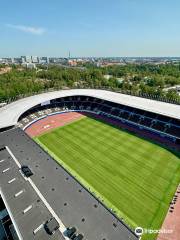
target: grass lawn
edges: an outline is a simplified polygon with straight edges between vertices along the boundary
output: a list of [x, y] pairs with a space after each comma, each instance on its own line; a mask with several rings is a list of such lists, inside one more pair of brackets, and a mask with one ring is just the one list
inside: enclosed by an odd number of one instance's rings
[[[156, 229], [160, 228], [168, 210], [169, 204], [180, 181], [180, 160], [176, 155], [165, 149], [155, 144], [135, 136], [129, 133], [116, 128], [112, 126], [92, 118], [87, 117], [78, 121], [59, 128], [35, 138], [36, 141], [42, 146], [61, 164], [67, 169], [88, 188], [97, 196], [101, 198], [108, 207], [113, 209], [119, 217], [124, 219], [124, 221], [132, 227], [140, 226], [144, 228]], [[154, 236], [144, 236], [143, 239], [154, 239]]]

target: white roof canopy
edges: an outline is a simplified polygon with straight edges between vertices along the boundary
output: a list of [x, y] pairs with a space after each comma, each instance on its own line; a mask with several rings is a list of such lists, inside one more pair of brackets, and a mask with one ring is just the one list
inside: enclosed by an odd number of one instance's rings
[[24, 112], [33, 107], [41, 103], [57, 98], [65, 97], [69, 96], [82, 95], [94, 97], [121, 104], [148, 111], [160, 114], [174, 118], [180, 119], [180, 105], [178, 105], [157, 101], [138, 97], [117, 93], [103, 90], [83, 89], [75, 89], [73, 90], [63, 90], [52, 92], [45, 93], [21, 99], [5, 106], [0, 109], [0, 128], [11, 126], [17, 124], [18, 119]]

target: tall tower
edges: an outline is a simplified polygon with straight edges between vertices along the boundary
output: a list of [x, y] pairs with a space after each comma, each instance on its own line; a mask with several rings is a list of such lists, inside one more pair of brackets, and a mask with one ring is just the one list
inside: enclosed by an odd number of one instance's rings
[[71, 58], [71, 54], [69, 50], [69, 60]]

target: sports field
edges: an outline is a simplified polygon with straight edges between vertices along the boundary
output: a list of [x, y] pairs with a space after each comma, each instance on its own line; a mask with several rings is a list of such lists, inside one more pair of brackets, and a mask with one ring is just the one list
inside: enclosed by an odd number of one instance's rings
[[[67, 125], [55, 129], [49, 132], [36, 137], [35, 140], [42, 146], [61, 164], [67, 169], [88, 188], [97, 196], [101, 198], [108, 207], [113, 209], [119, 217], [124, 219], [124, 221], [134, 228], [138, 226], [150, 229], [159, 229], [162, 224], [169, 207], [169, 204], [180, 181], [180, 160], [176, 155], [165, 149], [155, 144], [135, 136], [127, 132], [121, 130], [103, 122], [89, 117], [85, 117]], [[143, 238], [146, 239], [155, 239], [153, 235]]]

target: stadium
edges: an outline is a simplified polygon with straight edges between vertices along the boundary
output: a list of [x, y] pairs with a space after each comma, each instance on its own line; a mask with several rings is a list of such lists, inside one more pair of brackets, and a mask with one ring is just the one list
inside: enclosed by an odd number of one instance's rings
[[[44, 93], [18, 100], [0, 108], [0, 187], [1, 203], [6, 209], [10, 221], [1, 221], [0, 229], [4, 228], [11, 238], [7, 239], [35, 239], [114, 240], [157, 239], [161, 240], [165, 239], [178, 240], [180, 219], [180, 158], [180, 106], [173, 104], [102, 90], [80, 89], [75, 89]], [[173, 231], [171, 238], [165, 238], [160, 234], [139, 234], [134, 230], [138, 227], [145, 229], [156, 229], [167, 228]]]

